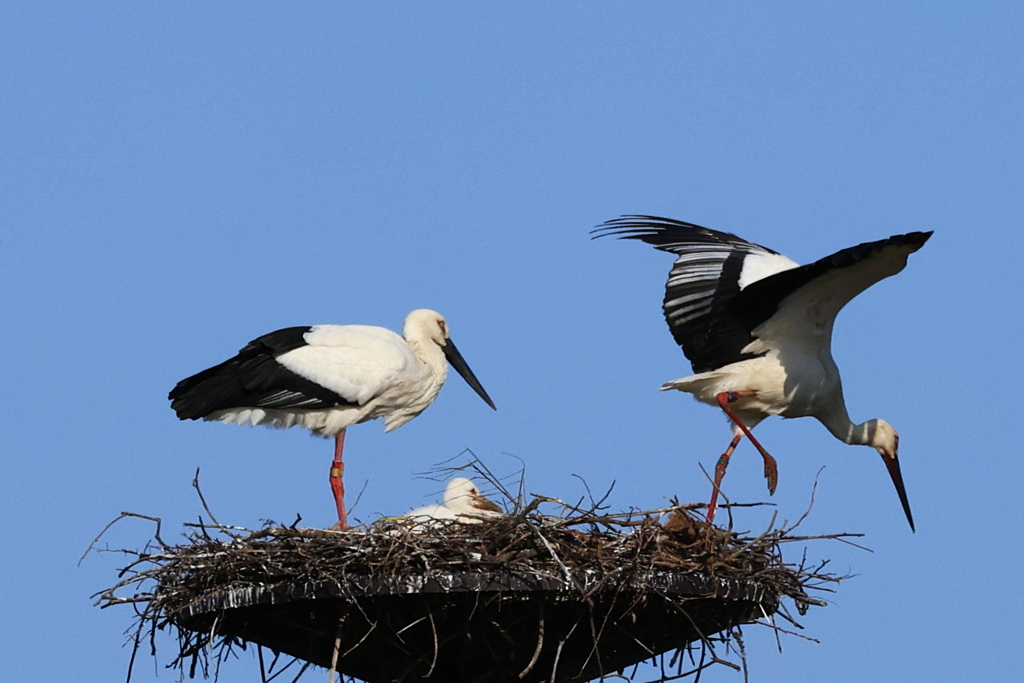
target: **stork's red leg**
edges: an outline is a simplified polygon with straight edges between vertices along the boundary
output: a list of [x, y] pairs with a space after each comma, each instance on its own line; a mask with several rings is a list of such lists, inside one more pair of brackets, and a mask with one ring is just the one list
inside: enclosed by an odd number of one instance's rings
[[733, 452], [742, 438], [743, 433], [737, 433], [726, 450], [719, 459], [716, 465], [712, 496], [709, 503], [706, 517], [708, 526], [711, 526], [715, 515], [720, 487], [721, 482], [723, 478], [730, 458]]
[[716, 398], [721, 408], [758, 450], [764, 461], [764, 475], [767, 481], [769, 493], [773, 495], [777, 485], [777, 464], [774, 458], [762, 447], [739, 417], [729, 408], [729, 404], [734, 403], [738, 398], [753, 397], [757, 395], [756, 391], [750, 390], [719, 393]]
[[344, 465], [342, 461], [342, 455], [345, 435], [345, 431], [343, 430], [336, 435], [336, 445], [334, 457], [330, 472], [330, 482], [333, 492], [337, 508], [339, 520], [338, 527], [343, 530], [348, 528], [344, 500], [344, 488], [342, 478], [344, 470]]

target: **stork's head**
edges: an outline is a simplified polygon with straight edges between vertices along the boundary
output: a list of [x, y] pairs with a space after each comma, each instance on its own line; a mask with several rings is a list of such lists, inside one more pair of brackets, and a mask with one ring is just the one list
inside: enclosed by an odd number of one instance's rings
[[899, 435], [891, 425], [883, 420], [878, 419], [867, 423], [875, 428], [870, 433], [870, 445], [876, 448], [885, 463], [898, 494], [904, 511], [912, 530], [914, 530], [914, 523], [905, 489], [898, 459]]
[[410, 344], [432, 343], [441, 349], [447, 361], [492, 409], [496, 409], [494, 404], [449, 336], [449, 327], [444, 317], [436, 311], [425, 309], [417, 309], [407, 315], [403, 328], [403, 335]]
[[458, 477], [451, 480], [447, 485], [444, 496], [444, 505], [458, 514], [466, 514], [488, 516], [494, 516], [503, 512], [501, 508], [481, 494], [475, 484], [467, 478]]
[[880, 419], [872, 421], [874, 424], [874, 430], [871, 436], [871, 443], [883, 458], [895, 460], [898, 456], [899, 436], [895, 429], [888, 423], [883, 420]]
[[403, 336], [409, 341], [419, 341], [428, 340], [443, 348], [449, 339], [448, 325], [444, 317], [438, 312], [428, 309], [417, 309], [408, 314], [405, 320], [403, 328]]

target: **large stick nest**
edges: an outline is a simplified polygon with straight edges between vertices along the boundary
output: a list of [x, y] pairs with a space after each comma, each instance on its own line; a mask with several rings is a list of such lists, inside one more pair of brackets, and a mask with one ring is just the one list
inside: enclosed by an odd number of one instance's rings
[[[141, 642], [147, 638], [156, 655], [156, 631], [172, 630], [180, 648], [170, 666], [189, 676], [215, 674], [232, 649], [257, 643], [262, 680], [272, 680], [281, 652], [303, 661], [295, 680], [313, 663], [372, 683], [424, 678], [502, 681], [584, 681], [660, 657], [664, 680], [695, 672], [715, 662], [736, 666], [717, 653], [736, 639], [738, 625], [759, 620], [778, 630], [773, 614], [799, 627], [792, 614], [826, 602], [815, 596], [843, 578], [826, 571], [826, 563], [784, 562], [781, 546], [821, 538], [841, 539], [852, 535], [795, 536], [796, 524], [776, 526], [774, 517], [761, 534], [710, 528], [690, 514], [699, 505], [674, 505], [661, 509], [608, 515], [598, 500], [585, 507], [542, 496], [519, 496], [509, 515], [472, 524], [447, 521], [434, 523], [428, 531], [405, 518], [381, 520], [365, 527], [343, 532], [273, 524], [257, 531], [206, 523], [188, 524], [184, 542], [173, 546], [160, 539], [159, 519], [153, 547], [144, 552], [121, 550], [133, 558], [116, 585], [97, 595], [100, 607], [131, 603], [136, 611], [132, 665]], [[264, 659], [263, 645], [276, 653], [269, 669]]]

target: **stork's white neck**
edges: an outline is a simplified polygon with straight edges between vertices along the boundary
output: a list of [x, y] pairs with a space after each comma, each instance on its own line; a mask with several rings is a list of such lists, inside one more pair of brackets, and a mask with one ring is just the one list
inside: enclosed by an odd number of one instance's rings
[[874, 426], [875, 420], [858, 424], [848, 423], [844, 436], [836, 435], [846, 443], [852, 445], [872, 445], [873, 437], [875, 430]]
[[886, 424], [880, 420], [874, 419], [858, 424], [853, 423], [844, 409], [840, 412], [835, 412], [827, 416], [823, 416], [819, 419], [836, 438], [850, 445], [864, 445], [878, 448], [886, 444], [880, 424]]
[[412, 352], [426, 367], [431, 374], [443, 383], [446, 377], [448, 366], [447, 361], [441, 348], [432, 339], [423, 337], [417, 338], [405, 338]]
[[443, 323], [439, 313], [425, 309], [418, 309], [408, 314], [403, 327], [403, 336], [410, 349], [418, 360], [425, 366], [428, 372], [443, 383], [447, 370], [447, 362], [440, 344], [444, 343]]

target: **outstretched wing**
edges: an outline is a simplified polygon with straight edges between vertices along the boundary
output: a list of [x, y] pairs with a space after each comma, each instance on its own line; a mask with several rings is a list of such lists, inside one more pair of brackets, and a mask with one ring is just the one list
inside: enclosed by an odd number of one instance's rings
[[913, 232], [844, 249], [803, 267], [771, 250], [733, 235], [692, 224], [652, 216], [628, 216], [607, 222], [596, 233], [640, 240], [678, 256], [669, 275], [663, 308], [672, 334], [698, 373], [764, 354], [769, 346], [751, 342], [792, 334], [794, 330], [818, 335], [827, 342], [836, 315], [846, 303], [869, 286], [901, 271], [909, 254], [919, 249], [933, 233]]
[[906, 266], [908, 255], [920, 249], [933, 233], [929, 231], [903, 234], [846, 248], [813, 263], [780, 273], [756, 282], [745, 288], [733, 301], [732, 308], [750, 327], [756, 337], [768, 339], [782, 335], [786, 331], [799, 330], [808, 335], [817, 335], [825, 344], [830, 342], [833, 323], [840, 310], [856, 296], [872, 285], [901, 271]]
[[674, 338], [690, 361], [695, 372], [701, 372], [757, 356], [742, 350], [753, 341], [752, 328], [745, 318], [733, 310], [731, 304], [741, 291], [752, 283], [780, 272], [798, 267], [797, 263], [767, 248], [747, 241], [733, 234], [712, 230], [699, 225], [653, 216], [631, 215], [605, 222], [596, 232], [599, 236], [614, 235], [620, 238], [639, 240], [677, 256], [668, 278], [663, 306], [665, 317]]

